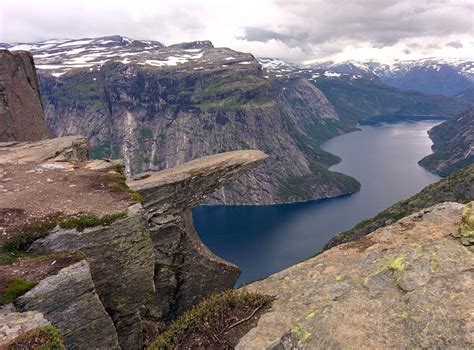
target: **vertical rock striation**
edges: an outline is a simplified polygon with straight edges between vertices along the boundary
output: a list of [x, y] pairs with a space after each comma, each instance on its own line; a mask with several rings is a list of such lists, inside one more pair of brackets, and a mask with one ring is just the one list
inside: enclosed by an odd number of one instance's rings
[[143, 343], [142, 327], [140, 310], [151, 298], [154, 292], [153, 276], [154, 272], [154, 257], [146, 220], [140, 211], [136, 212], [131, 209], [127, 218], [118, 221], [107, 227], [100, 226], [83, 231], [58, 229], [49, 234], [45, 239], [36, 241], [31, 250], [41, 253], [46, 253], [66, 251], [81, 251], [86, 255], [99, 298], [115, 324], [121, 347], [125, 349], [140, 349]]
[[16, 306], [22, 311], [40, 311], [45, 317], [49, 321], [60, 329], [63, 335], [65, 343], [68, 349], [90, 349], [92, 344], [97, 349], [119, 349], [117, 335], [112, 321], [100, 301], [95, 291], [88, 263], [84, 260], [63, 269], [57, 274], [42, 280], [36, 287], [17, 299]]
[[0, 142], [9, 141], [34, 141], [47, 138], [51, 136], [50, 130], [44, 120], [43, 111], [43, 107], [40, 95], [36, 71], [31, 53], [23, 51], [10, 52], [6, 50], [0, 50]]

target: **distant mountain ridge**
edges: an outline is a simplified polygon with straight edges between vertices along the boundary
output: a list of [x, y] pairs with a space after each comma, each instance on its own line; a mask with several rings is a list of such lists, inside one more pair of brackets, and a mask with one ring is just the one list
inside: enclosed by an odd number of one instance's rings
[[416, 91], [405, 91], [387, 84], [371, 70], [364, 66], [351, 65], [345, 69], [328, 63], [320, 65], [305, 66], [286, 62], [279, 59], [269, 58], [258, 58], [266, 76], [282, 80], [296, 77], [306, 79], [323, 92], [334, 107], [339, 116], [355, 122], [369, 118], [374, 119], [378, 116], [397, 115], [410, 115], [429, 118], [436, 116], [444, 117], [453, 116], [469, 108], [472, 103], [467, 99], [456, 98], [439, 95], [432, 95]]
[[205, 155], [240, 149], [261, 149], [271, 156], [264, 165], [216, 194], [214, 200], [230, 204], [269, 204], [331, 197], [357, 191], [360, 186], [356, 180], [344, 175], [329, 171], [327, 167], [339, 161], [338, 157], [322, 151], [319, 144], [333, 137], [354, 129], [358, 121], [378, 115], [396, 114], [452, 116], [466, 109], [470, 103], [455, 98], [404, 92], [384, 84], [373, 74], [352, 74], [298, 66], [274, 59], [256, 59], [252, 54], [239, 52], [226, 48], [215, 48], [210, 41], [198, 41], [164, 46], [161, 42], [136, 40], [119, 36], [66, 40], [50, 40], [34, 43], [8, 45], [11, 50], [28, 49], [33, 53], [37, 67], [47, 121], [57, 136], [80, 134], [89, 137], [91, 155], [96, 158], [124, 158], [130, 174], [168, 168]]
[[314, 68], [321, 68], [330, 69], [339, 73], [366, 74], [372, 74], [377, 76], [385, 84], [404, 90], [413, 90], [431, 94], [437, 94], [449, 96], [454, 96], [469, 88], [474, 86], [474, 60], [453, 59], [428, 58], [426, 59], [399, 61], [389, 65], [372, 60], [368, 61], [349, 61], [338, 63], [330, 62], [326, 62], [310, 65]]

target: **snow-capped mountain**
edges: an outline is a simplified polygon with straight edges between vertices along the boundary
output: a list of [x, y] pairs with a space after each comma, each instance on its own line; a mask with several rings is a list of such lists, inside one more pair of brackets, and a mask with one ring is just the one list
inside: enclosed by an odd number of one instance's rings
[[364, 78], [365, 79], [378, 79], [375, 75], [368, 72], [364, 72], [338, 71], [329, 67], [317, 67], [301, 65], [294, 63], [290, 63], [279, 59], [266, 57], [264, 58], [257, 58], [267, 78], [271, 75], [277, 78], [287, 78], [298, 77], [305, 78], [311, 81], [316, 81], [322, 79], [327, 79], [351, 81]]
[[194, 70], [205, 70], [218, 64], [224, 67], [231, 64], [250, 65], [254, 60], [253, 55], [240, 53], [227, 49], [215, 49], [210, 41], [198, 41], [171, 45], [166, 47], [158, 41], [136, 40], [116, 35], [107, 37], [79, 39], [75, 40], [50, 40], [32, 43], [0, 44], [0, 48], [11, 50], [26, 50], [32, 52], [35, 60], [36, 68], [43, 73], [48, 72], [53, 76], [58, 77], [77, 69], [99, 70], [103, 64], [109, 63], [135, 64], [144, 66], [163, 67], [163, 68], [181, 66], [188, 68], [192, 65]]
[[339, 73], [344, 73], [361, 74], [368, 73], [377, 75], [384, 83], [405, 90], [416, 90], [426, 93], [453, 96], [458, 94], [474, 85], [474, 61], [470, 60], [435, 58], [427, 58], [418, 60], [400, 61], [390, 64], [385, 64], [375, 61], [349, 61], [337, 63], [331, 62], [324, 62], [310, 65], [314, 68], [325, 69], [329, 69]]

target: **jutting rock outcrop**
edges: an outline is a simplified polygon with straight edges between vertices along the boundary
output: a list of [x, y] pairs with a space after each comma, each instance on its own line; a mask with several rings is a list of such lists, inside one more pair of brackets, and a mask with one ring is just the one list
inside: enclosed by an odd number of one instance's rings
[[[13, 301], [15, 308], [10, 307], [6, 319], [14, 320], [25, 312], [35, 312], [61, 331], [66, 348], [90, 349], [91, 344], [100, 349], [142, 349], [145, 340], [150, 338], [164, 323], [212, 293], [233, 287], [239, 275], [237, 267], [213, 255], [200, 241], [193, 227], [191, 208], [206, 199], [207, 195], [261, 163], [267, 156], [261, 151], [238, 151], [202, 158], [162, 172], [140, 175], [140, 179], [130, 181], [128, 186], [122, 173], [123, 165], [117, 161], [88, 161], [86, 140], [78, 135], [63, 138], [24, 143], [18, 142], [0, 143], [0, 176], [2, 183], [0, 198], [0, 224], [4, 231], [0, 237], [0, 303], [5, 304]], [[6, 324], [9, 334], [11, 325]]]
[[29, 52], [21, 51], [10, 52], [6, 50], [0, 50], [0, 142], [11, 141], [35, 141], [51, 137], [50, 131], [43, 117], [43, 107], [39, 90], [38, 81], [32, 55]]
[[348, 349], [452, 348], [461, 349], [471, 348], [474, 343], [474, 325], [472, 316], [474, 272], [474, 258], [471, 244], [473, 216], [472, 205], [445, 202], [411, 215], [355, 241], [337, 246], [319, 255], [263, 280], [246, 286], [249, 290], [277, 296], [270, 311], [259, 318], [257, 326], [241, 339], [236, 349], [325, 349], [329, 348]]
[[[156, 289], [155, 306], [150, 309], [152, 317], [160, 319], [170, 319], [195, 304], [197, 300], [223, 289], [233, 287], [240, 273], [237, 267], [217, 257], [202, 244], [194, 228], [192, 216], [192, 208], [203, 201], [219, 187], [232, 181], [264, 160], [268, 157], [261, 151], [234, 151], [198, 159], [167, 170], [151, 174], [143, 174], [128, 183], [129, 187], [143, 196], [143, 205], [148, 218], [149, 228], [155, 254], [155, 285]], [[214, 275], [220, 275], [219, 279], [208, 278]]]

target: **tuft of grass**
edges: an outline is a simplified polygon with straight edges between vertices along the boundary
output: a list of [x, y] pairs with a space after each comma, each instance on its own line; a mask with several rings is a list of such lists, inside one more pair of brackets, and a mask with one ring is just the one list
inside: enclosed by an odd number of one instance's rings
[[142, 195], [137, 192], [130, 189], [126, 182], [126, 177], [121, 173], [114, 171], [110, 171], [107, 175], [109, 180], [107, 185], [110, 190], [120, 192], [126, 192], [131, 200], [137, 203], [143, 203], [143, 199]]
[[21, 232], [8, 239], [3, 246], [4, 251], [26, 251], [33, 242], [38, 239], [46, 237], [49, 232], [56, 226], [56, 219], [48, 219], [38, 223], [28, 226], [22, 229]]
[[124, 211], [105, 215], [101, 217], [94, 215], [82, 215], [74, 217], [69, 217], [63, 218], [58, 221], [58, 225], [62, 228], [67, 229], [75, 229], [79, 231], [82, 231], [87, 228], [99, 226], [110, 226], [114, 222], [127, 216], [127, 212]]
[[12, 302], [18, 297], [24, 294], [35, 286], [39, 283], [35, 281], [26, 280], [21, 278], [16, 277], [10, 280], [5, 289], [0, 296], [0, 305], [4, 305]]
[[30, 331], [16, 338], [13, 342], [8, 345], [7, 350], [21, 350], [25, 349], [40, 350], [65, 350], [63, 339], [61, 332], [55, 327], [51, 325], [39, 328]]
[[[185, 312], [176, 320], [150, 345], [149, 350], [153, 350], [174, 349], [179, 348], [188, 340], [190, 335], [201, 337], [207, 337], [211, 334], [217, 334], [221, 336], [229, 329], [229, 321], [226, 316], [230, 319], [237, 314], [249, 315], [258, 308], [269, 306], [273, 300], [273, 297], [246, 291], [228, 290], [211, 296], [204, 300], [188, 311]], [[245, 316], [239, 319], [233, 318], [232, 323], [244, 320]]]
[[3, 247], [0, 247], [0, 265], [10, 265], [12, 264], [19, 258], [27, 257], [32, 258], [37, 258], [41, 256], [40, 254], [32, 252], [8, 250]]

